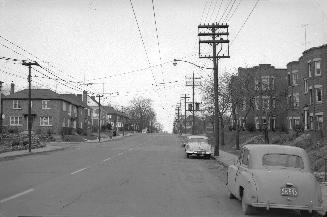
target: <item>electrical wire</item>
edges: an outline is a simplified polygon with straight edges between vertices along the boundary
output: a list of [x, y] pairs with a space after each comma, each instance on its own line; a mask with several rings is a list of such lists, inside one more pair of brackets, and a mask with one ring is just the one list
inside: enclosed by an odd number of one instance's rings
[[[140, 39], [141, 39], [142, 44], [145, 54], [149, 67], [151, 65], [150, 62], [147, 49], [145, 45], [144, 39], [140, 28], [138, 20], [136, 14], [132, 0], [129, 0], [133, 14], [134, 19], [136, 23]], [[151, 71], [154, 82], [157, 83], [154, 75], [152, 71]]]
[[234, 38], [231, 42], [231, 46], [233, 43], [236, 39], [239, 34], [244, 27], [250, 17], [257, 6], [260, 0], [257, 0], [254, 5], [252, 9], [241, 26], [238, 31]]

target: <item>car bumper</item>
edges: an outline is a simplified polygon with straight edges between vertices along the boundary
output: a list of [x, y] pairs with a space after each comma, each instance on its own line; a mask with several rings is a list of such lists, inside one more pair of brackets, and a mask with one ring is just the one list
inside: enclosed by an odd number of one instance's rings
[[209, 152], [199, 152], [195, 151], [191, 152], [190, 151], [186, 151], [187, 154], [194, 155], [200, 155], [198, 156], [204, 155], [202, 156], [206, 155], [210, 155], [213, 153]]
[[314, 211], [324, 211], [323, 207], [308, 205], [294, 205], [284, 204], [280, 204], [265, 202], [261, 202], [257, 203], [252, 203], [250, 204], [254, 207], [260, 207], [265, 208], [268, 210], [271, 208], [287, 209], [296, 210], [308, 210], [309, 212]]

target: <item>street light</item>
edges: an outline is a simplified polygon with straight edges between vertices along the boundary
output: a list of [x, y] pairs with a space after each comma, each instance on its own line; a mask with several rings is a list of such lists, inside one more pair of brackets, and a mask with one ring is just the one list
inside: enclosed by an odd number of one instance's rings
[[211, 69], [211, 70], [214, 68], [209, 68], [198, 65], [192, 62], [186, 61], [187, 60], [174, 59], [173, 61], [173, 65], [176, 66], [177, 64], [177, 62], [184, 62], [190, 64], [203, 70], [204, 69]]

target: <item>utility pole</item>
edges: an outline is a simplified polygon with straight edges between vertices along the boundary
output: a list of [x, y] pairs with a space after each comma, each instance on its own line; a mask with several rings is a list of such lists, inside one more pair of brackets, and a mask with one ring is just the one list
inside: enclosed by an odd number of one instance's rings
[[23, 61], [21, 65], [28, 66], [29, 70], [28, 81], [29, 85], [28, 98], [28, 131], [29, 145], [28, 147], [30, 153], [31, 151], [31, 131], [32, 125], [31, 108], [31, 70], [33, 65], [37, 66], [41, 66], [35, 61], [33, 62], [29, 62]]
[[177, 111], [177, 128], [179, 134], [180, 132], [180, 107], [178, 106], [176, 107]]
[[307, 48], [307, 28], [309, 24], [302, 24], [302, 26], [304, 29], [304, 41], [305, 51]]
[[185, 113], [184, 120], [184, 133], [186, 134], [187, 133], [186, 126], [186, 109], [187, 111], [186, 106], [186, 100], [189, 98], [191, 98], [186, 95], [188, 94], [186, 94], [182, 97], [180, 97], [184, 99], [184, 115]]
[[193, 95], [192, 100], [192, 135], [196, 134], [195, 133], [195, 106], [194, 98], [195, 96], [195, 86], [201, 86], [197, 84], [195, 84], [195, 80], [198, 79], [202, 79], [199, 77], [195, 77], [194, 72], [193, 73], [192, 80], [192, 84], [188, 84], [186, 81], [186, 86], [192, 86], [192, 97]]
[[[211, 23], [211, 24], [198, 25], [199, 47], [199, 58], [211, 58], [213, 61], [214, 71], [213, 69], [214, 75], [214, 105], [215, 103], [214, 121], [215, 125], [214, 126], [215, 142], [214, 155], [219, 157], [219, 107], [218, 98], [219, 94], [218, 83], [218, 59], [223, 58], [230, 58], [229, 53], [229, 42], [228, 38], [229, 34], [228, 30], [229, 26], [226, 22], [226, 24]], [[201, 44], [207, 44], [212, 45], [213, 50], [212, 55], [201, 55]], [[224, 49], [227, 53], [227, 55], [223, 54], [224, 55], [218, 55]], [[218, 53], [217, 53], [216, 49], [217, 45], [220, 45], [220, 49]], [[208, 41], [208, 37], [212, 37]], [[227, 48], [223, 45], [227, 44]], [[219, 39], [216, 38], [219, 37]]]
[[101, 129], [101, 105], [100, 100], [102, 96], [103, 98], [103, 95], [99, 95], [101, 94], [97, 95], [98, 99], [98, 108], [99, 112], [98, 117], [98, 140], [100, 143], [101, 139], [100, 133]]
[[3, 124], [2, 117], [2, 84], [5, 82], [0, 81], [0, 145], [2, 142], [2, 130], [3, 132], [2, 128], [3, 126], [2, 122]]
[[[125, 134], [125, 125], [124, 118], [122, 115], [122, 123], [123, 127], [122, 125], [123, 129], [123, 137]], [[122, 106], [121, 105], [122, 113], [124, 113], [124, 107]]]

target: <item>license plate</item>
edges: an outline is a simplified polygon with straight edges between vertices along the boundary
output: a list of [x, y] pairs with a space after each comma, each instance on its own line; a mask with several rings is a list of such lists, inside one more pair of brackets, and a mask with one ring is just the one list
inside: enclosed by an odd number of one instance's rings
[[199, 151], [196, 153], [201, 154], [205, 154], [205, 152], [203, 151]]
[[293, 187], [282, 187], [281, 190], [281, 194], [282, 196], [286, 196], [297, 197], [298, 193], [297, 189]]

